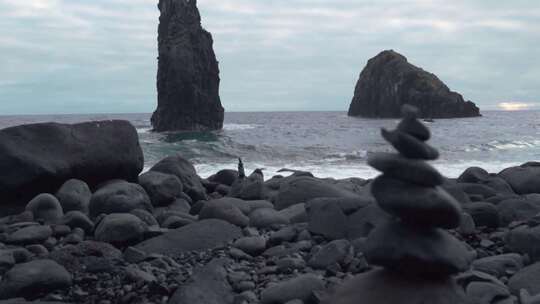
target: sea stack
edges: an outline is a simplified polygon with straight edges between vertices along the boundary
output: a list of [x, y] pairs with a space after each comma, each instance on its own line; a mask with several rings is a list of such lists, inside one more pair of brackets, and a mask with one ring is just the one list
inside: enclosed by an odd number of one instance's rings
[[381, 209], [391, 215], [392, 219], [375, 229], [369, 235], [364, 248], [364, 254], [371, 265], [381, 267], [360, 275], [350, 281], [339, 291], [331, 302], [337, 304], [369, 303], [373, 304], [384, 303], [415, 303], [450, 304], [469, 303], [462, 288], [454, 282], [452, 275], [467, 270], [473, 255], [464, 244], [444, 229], [456, 228], [460, 224], [461, 208], [458, 202], [440, 186], [443, 182], [443, 178], [438, 171], [424, 161], [438, 158], [438, 151], [424, 142], [430, 138], [430, 131], [417, 119], [419, 110], [406, 104], [402, 109], [404, 118], [394, 131], [382, 130], [382, 136], [400, 153], [377, 153], [368, 158], [368, 164], [383, 173], [372, 182], [371, 191]]
[[198, 131], [217, 130], [222, 128], [224, 116], [224, 112], [219, 95], [219, 68], [213, 48], [213, 40], [211, 34], [202, 28], [196, 0], [160, 0], [158, 6], [161, 14], [158, 32], [158, 69], [157, 78], [158, 106], [151, 119], [154, 130], [159, 132], [166, 131]]
[[481, 116], [478, 108], [472, 101], [465, 101], [460, 94], [452, 91], [435, 75], [409, 63], [406, 57], [392, 50], [385, 50], [369, 60], [366, 66], [362, 71], [355, 88], [354, 96], [349, 108], [348, 115], [372, 118], [400, 118], [400, 109], [403, 104], [409, 104], [418, 108], [418, 116], [424, 118], [452, 118]]

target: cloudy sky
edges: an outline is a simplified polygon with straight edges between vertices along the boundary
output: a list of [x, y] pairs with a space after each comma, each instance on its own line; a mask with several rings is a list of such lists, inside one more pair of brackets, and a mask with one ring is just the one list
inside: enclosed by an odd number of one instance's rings
[[[393, 49], [405, 55], [412, 63], [436, 74], [452, 89], [459, 92], [485, 109], [497, 109], [501, 103], [511, 103], [530, 108], [540, 108], [540, 2], [533, 0], [496, 1], [488, 0], [419, 0], [415, 1], [395, 0], [364, 1], [360, 0], [198, 0], [204, 27], [214, 35], [214, 47], [220, 63], [222, 84], [221, 91], [222, 102], [228, 111], [347, 110], [358, 75], [368, 59], [384, 49]], [[118, 112], [152, 112], [156, 104], [155, 76], [156, 72], [158, 10], [156, 0], [0, 0], [0, 114], [89, 113]]]

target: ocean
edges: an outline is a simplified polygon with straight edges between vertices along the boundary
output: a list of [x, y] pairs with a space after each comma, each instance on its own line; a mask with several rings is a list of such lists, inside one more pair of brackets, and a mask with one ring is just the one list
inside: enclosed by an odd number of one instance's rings
[[[393, 150], [380, 136], [380, 127], [392, 128], [398, 123], [398, 119], [369, 119], [348, 117], [345, 112], [226, 112], [223, 130], [215, 132], [190, 132], [157, 134], [151, 131], [150, 114], [45, 115], [27, 116], [0, 116], [0, 128], [22, 124], [52, 121], [62, 123], [73, 123], [91, 120], [122, 119], [129, 120], [137, 129], [145, 158], [145, 171], [164, 157], [177, 153], [192, 161], [201, 177], [207, 177], [221, 169], [237, 167], [237, 157], [243, 158], [247, 173], [257, 168], [264, 168], [265, 178], [273, 176], [282, 168], [309, 171], [319, 177], [347, 178], [351, 177], [372, 178], [378, 173], [366, 164], [366, 158], [369, 153]], [[439, 149], [441, 158], [432, 164], [448, 177], [457, 177], [469, 166], [479, 166], [494, 174], [507, 167], [517, 165], [527, 161], [540, 160], [540, 111], [485, 111], [480, 118], [441, 119], [426, 123], [432, 131], [431, 145]]]

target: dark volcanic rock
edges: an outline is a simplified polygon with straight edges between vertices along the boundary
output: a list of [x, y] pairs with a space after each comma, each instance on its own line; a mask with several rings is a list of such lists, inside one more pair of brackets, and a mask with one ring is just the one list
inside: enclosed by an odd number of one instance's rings
[[229, 242], [242, 236], [241, 229], [222, 220], [212, 219], [207, 220], [202, 220], [188, 225], [181, 228], [170, 231], [162, 235], [145, 241], [137, 245], [136, 248], [148, 253], [171, 254], [171, 255], [183, 253], [196, 250], [206, 250], [225, 245]]
[[341, 287], [335, 296], [324, 304], [355, 304], [359, 303], [382, 304], [392, 303], [393, 304], [418, 304], [422, 303], [439, 304], [473, 304], [466, 297], [462, 289], [452, 279], [447, 279], [435, 280], [431, 278], [414, 277], [402, 275], [397, 273], [384, 270], [375, 270], [358, 276], [351, 280]]
[[171, 304], [197, 303], [204, 304], [228, 304], [233, 303], [234, 295], [232, 289], [227, 280], [227, 271], [225, 267], [227, 260], [221, 259], [217, 259], [212, 261], [206, 266], [195, 269], [192, 279], [189, 283], [181, 286], [174, 294], [168, 303]]
[[419, 109], [419, 116], [433, 118], [470, 117], [479, 116], [479, 110], [474, 103], [464, 100], [460, 94], [452, 91], [440, 80], [434, 75], [407, 62], [405, 57], [392, 50], [386, 50], [369, 60], [367, 65], [361, 73], [355, 89], [355, 93], [348, 112], [350, 116], [358, 116], [380, 118], [395, 118], [400, 117], [400, 108], [405, 103], [415, 106]]
[[70, 273], [62, 266], [51, 260], [37, 260], [17, 265], [8, 271], [0, 284], [0, 298], [4, 299], [16, 297], [23, 297], [33, 299], [39, 297], [40, 293], [47, 293], [54, 290], [69, 287], [72, 283], [72, 279]]
[[503, 178], [513, 189], [516, 193], [521, 194], [536, 193], [540, 193], [540, 162], [529, 162], [516, 167], [511, 167], [504, 170], [499, 173], [499, 176]]
[[55, 196], [57, 197], [61, 205], [64, 212], [75, 211], [80, 211], [88, 214], [88, 207], [90, 200], [92, 194], [87, 184], [83, 181], [76, 179], [70, 179], [63, 184], [57, 192]]
[[63, 211], [62, 207], [60, 203], [55, 196], [47, 193], [42, 193], [37, 196], [30, 201], [26, 206], [25, 210], [33, 212], [34, 219], [38, 220], [42, 220], [47, 223], [54, 223], [58, 222], [63, 215]]
[[443, 230], [439, 229], [426, 229], [422, 227], [415, 227], [392, 221], [380, 226], [371, 233], [368, 237], [364, 253], [370, 263], [397, 270], [403, 273], [436, 276], [451, 274], [466, 270], [473, 255], [467, 249], [464, 244]]
[[119, 178], [129, 180], [136, 180], [143, 167], [143, 155], [135, 128], [128, 121], [99, 121], [71, 125], [52, 123], [45, 123], [19, 126], [0, 130], [0, 196], [5, 202], [23, 200], [43, 192], [53, 193], [67, 180], [71, 178], [81, 179], [92, 186], [104, 181]]
[[152, 211], [153, 209], [150, 199], [143, 188], [139, 185], [134, 183], [129, 183], [125, 181], [115, 181], [110, 183], [109, 183], [98, 190], [92, 195], [89, 207], [90, 216], [93, 218], [103, 213], [105, 214], [118, 213], [127, 213], [135, 209], [144, 209]]
[[205, 189], [201, 182], [201, 178], [198, 176], [194, 167], [191, 163], [180, 155], [170, 156], [160, 161], [149, 170], [155, 171], [174, 175], [179, 178], [182, 184], [184, 192], [195, 202], [201, 200], [206, 200], [207, 198]]
[[157, 207], [160, 206], [166, 206], [172, 203], [182, 194], [183, 188], [181, 181], [175, 175], [163, 173], [155, 171], [149, 171], [139, 176], [139, 183], [145, 190], [149, 196], [153, 205]]
[[158, 106], [151, 119], [155, 131], [192, 130], [215, 130], [223, 128], [224, 111], [219, 96], [219, 68], [213, 49], [213, 42], [211, 34], [202, 28], [200, 15], [196, 5], [196, 1], [176, 0], [160, 0], [158, 6], [161, 12], [158, 33], [158, 72], [157, 76]]

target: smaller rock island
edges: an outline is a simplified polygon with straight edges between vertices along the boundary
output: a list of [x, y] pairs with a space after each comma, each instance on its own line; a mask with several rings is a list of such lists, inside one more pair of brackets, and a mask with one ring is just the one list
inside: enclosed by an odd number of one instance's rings
[[361, 73], [355, 88], [354, 96], [347, 115], [374, 118], [399, 118], [401, 106], [405, 104], [409, 104], [419, 109], [418, 115], [422, 118], [453, 118], [481, 116], [478, 108], [472, 101], [465, 101], [460, 94], [452, 91], [435, 75], [409, 63], [406, 57], [392, 50], [385, 50], [369, 60], [366, 66]]

